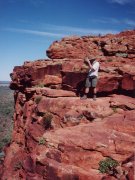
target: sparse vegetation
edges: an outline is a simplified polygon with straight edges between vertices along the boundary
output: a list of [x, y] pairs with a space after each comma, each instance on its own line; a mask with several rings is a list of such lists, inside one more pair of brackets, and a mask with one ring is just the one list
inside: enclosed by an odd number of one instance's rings
[[73, 68], [73, 71], [78, 72], [80, 71], [80, 67], [76, 66]]
[[3, 147], [11, 141], [11, 136], [7, 137], [5, 137], [1, 139], [0, 144], [0, 151], [1, 151]]
[[0, 86], [0, 102], [1, 100], [0, 109], [0, 151], [2, 151], [3, 147], [10, 142], [11, 138], [11, 134], [13, 127], [13, 118], [14, 106], [13, 91], [8, 88], [10, 87], [6, 86]]
[[112, 62], [114, 60], [110, 59], [107, 59], [107, 62]]
[[38, 87], [43, 88], [44, 86], [45, 85], [41, 83], [36, 85], [33, 87]]
[[107, 158], [106, 159], [99, 162], [99, 170], [101, 173], [105, 173], [109, 174], [114, 175], [116, 170], [115, 168], [119, 165], [118, 161], [115, 160], [109, 157]]
[[128, 54], [126, 53], [116, 53], [116, 56], [119, 57], [124, 57], [124, 58], [128, 57]]
[[43, 137], [41, 137], [38, 142], [39, 145], [45, 145], [46, 143], [46, 139]]
[[42, 96], [37, 96], [35, 99], [35, 103], [38, 104], [39, 104], [40, 100], [41, 102]]
[[10, 90], [9, 87], [2, 87], [1, 85], [0, 90], [0, 98], [1, 102], [0, 109], [0, 117], [4, 117], [6, 118], [8, 114], [8, 117], [12, 118], [14, 109], [13, 103], [14, 105], [13, 96], [13, 91]]
[[51, 126], [53, 116], [49, 113], [45, 113], [45, 115], [43, 117], [43, 125], [45, 129], [48, 129], [52, 127], [52, 124]]
[[116, 113], [118, 108], [119, 107], [113, 106], [112, 109], [114, 113]]
[[[6, 136], [5, 135], [0, 143], [4, 145], [9, 143], [11, 140], [11, 134], [9, 133], [7, 133]], [[9, 131], [11, 131], [10, 129]]]

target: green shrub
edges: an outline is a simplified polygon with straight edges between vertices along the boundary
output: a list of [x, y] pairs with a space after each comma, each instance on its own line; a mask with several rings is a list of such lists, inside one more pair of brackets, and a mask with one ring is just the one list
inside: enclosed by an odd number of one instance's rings
[[107, 158], [106, 159], [99, 162], [99, 170], [101, 173], [114, 174], [115, 169], [119, 164], [117, 161], [109, 157]]
[[41, 102], [42, 96], [37, 96], [35, 99], [35, 103], [38, 104], [39, 104], [40, 100]]
[[118, 108], [118, 107], [113, 106], [112, 109], [114, 113], [116, 113]]
[[0, 139], [0, 152], [4, 146], [9, 143], [10, 143], [11, 139], [11, 135], [10, 132], [11, 134], [10, 130], [9, 133], [4, 137]]
[[41, 137], [38, 142], [39, 145], [45, 145], [46, 141], [47, 140], [43, 137]]
[[45, 113], [45, 115], [43, 117], [43, 125], [45, 129], [48, 129], [52, 127], [51, 123], [52, 121], [53, 116], [49, 113]]
[[112, 59], [108, 59], [107, 62], [112, 62], [113, 60]]
[[119, 57], [128, 57], [128, 54], [126, 53], [116, 53], [116, 56]]
[[0, 86], [0, 101], [1, 99], [0, 108], [0, 134], [1, 132], [0, 139], [0, 151], [2, 151], [3, 147], [10, 142], [11, 138], [11, 135], [13, 127], [13, 120], [14, 106], [14, 102], [13, 91], [9, 89], [9, 87], [4, 86]]
[[41, 83], [36, 85], [33, 87], [38, 87], [43, 88], [44, 86], [45, 85]]

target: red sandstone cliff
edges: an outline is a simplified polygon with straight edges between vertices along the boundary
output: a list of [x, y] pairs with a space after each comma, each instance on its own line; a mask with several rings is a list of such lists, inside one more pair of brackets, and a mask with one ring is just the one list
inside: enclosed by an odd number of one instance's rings
[[[54, 42], [47, 51], [47, 54], [50, 59], [44, 60], [39, 60], [32, 62], [25, 62], [23, 66], [19, 66], [15, 67], [11, 76], [12, 80], [10, 88], [15, 90], [15, 100], [14, 127], [11, 145], [4, 150], [6, 154], [3, 165], [3, 171], [1, 174], [1, 180], [16, 180], [20, 179], [37, 180], [47, 179], [48, 180], [84, 180], [119, 179], [124, 180], [128, 179], [133, 180], [135, 176], [134, 173], [134, 166], [135, 160], [134, 156], [135, 148], [135, 101], [134, 97], [135, 93], [135, 31], [127, 31], [116, 35], [109, 35], [98, 37], [94, 36], [72, 37], [64, 38], [60, 41]], [[91, 57], [95, 57], [99, 60], [101, 67], [100, 66], [98, 89], [98, 98], [95, 102], [90, 98], [82, 101], [79, 96], [83, 93], [84, 81], [88, 71], [88, 67], [83, 60], [86, 55]], [[119, 164], [113, 176], [99, 173], [99, 162], [107, 157], [110, 157], [120, 163]]]

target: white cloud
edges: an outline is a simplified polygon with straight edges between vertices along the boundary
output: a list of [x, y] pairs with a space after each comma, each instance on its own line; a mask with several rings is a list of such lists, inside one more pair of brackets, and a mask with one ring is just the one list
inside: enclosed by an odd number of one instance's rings
[[122, 5], [129, 3], [131, 3], [135, 2], [135, 0], [108, 0], [108, 2], [115, 3]]
[[23, 33], [36, 35], [41, 36], [56, 37], [60, 37], [67, 36], [65, 34], [55, 33], [48, 32], [42, 31], [33, 30], [25, 29], [10, 28], [7, 28], [3, 30], [14, 32]]
[[[41, 36], [51, 37], [60, 38], [67, 36], [80, 35], [78, 36], [87, 35], [94, 35], [103, 34], [101, 35], [107, 34], [109, 33], [114, 34], [118, 33], [118, 31], [109, 29], [88, 29], [75, 27], [65, 26], [51, 25], [47, 25], [47, 27], [48, 31], [41, 31], [26, 29], [10, 28], [6, 28], [2, 30], [13, 32], [29, 34]], [[54, 30], [58, 32], [60, 33], [54, 33], [50, 31]]]
[[114, 33], [112, 34], [118, 33], [118, 31], [110, 29], [102, 29], [96, 28], [98, 29], [88, 28], [84, 28], [69, 26], [64, 26], [56, 25], [46, 24], [46, 28], [50, 30], [61, 31], [59, 32], [64, 32], [69, 35], [74, 35], [72, 34], [79, 35], [93, 34], [98, 35], [96, 34], [101, 34]]
[[113, 18], [109, 18], [105, 17], [106, 18], [93, 19], [90, 20], [93, 22], [102, 23], [105, 24], [109, 24], [107, 23], [111, 24], [109, 23], [113, 24], [116, 24], [121, 22], [117, 19]]
[[99, 23], [104, 24], [113, 24], [124, 25], [132, 27], [135, 27], [135, 20], [129, 19], [123, 19], [119, 20], [121, 19], [109, 18], [101, 18], [97, 19], [93, 19], [90, 21]]
[[124, 23], [130, 26], [135, 27], [135, 21], [134, 20], [126, 19], [125, 18]]

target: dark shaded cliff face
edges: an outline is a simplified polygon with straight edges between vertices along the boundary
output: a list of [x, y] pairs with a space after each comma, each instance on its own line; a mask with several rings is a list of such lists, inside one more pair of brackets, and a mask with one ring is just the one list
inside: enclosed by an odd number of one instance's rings
[[[54, 42], [47, 51], [47, 54], [50, 59], [44, 60], [39, 60], [32, 62], [25, 62], [23, 66], [15, 67], [11, 75], [12, 81], [10, 85], [11, 89], [15, 90], [15, 100], [14, 127], [11, 145], [5, 149], [6, 155], [1, 173], [2, 179], [43, 179], [53, 180], [56, 179], [77, 179], [82, 180], [86, 179], [91, 180], [91, 179], [98, 180], [103, 178], [107, 179], [133, 179], [135, 137], [135, 101], [134, 97], [135, 85], [135, 31], [127, 31], [116, 35], [108, 35], [101, 37], [74, 37], [64, 38], [58, 42]], [[95, 57], [100, 63], [100, 67], [98, 87], [98, 98], [96, 102], [90, 98], [86, 100], [80, 100], [80, 96], [84, 90], [84, 82], [88, 72], [88, 66], [84, 62], [84, 56]], [[99, 172], [99, 163], [107, 157], [110, 157], [118, 162], [117, 168], [109, 170], [106, 175]]]

